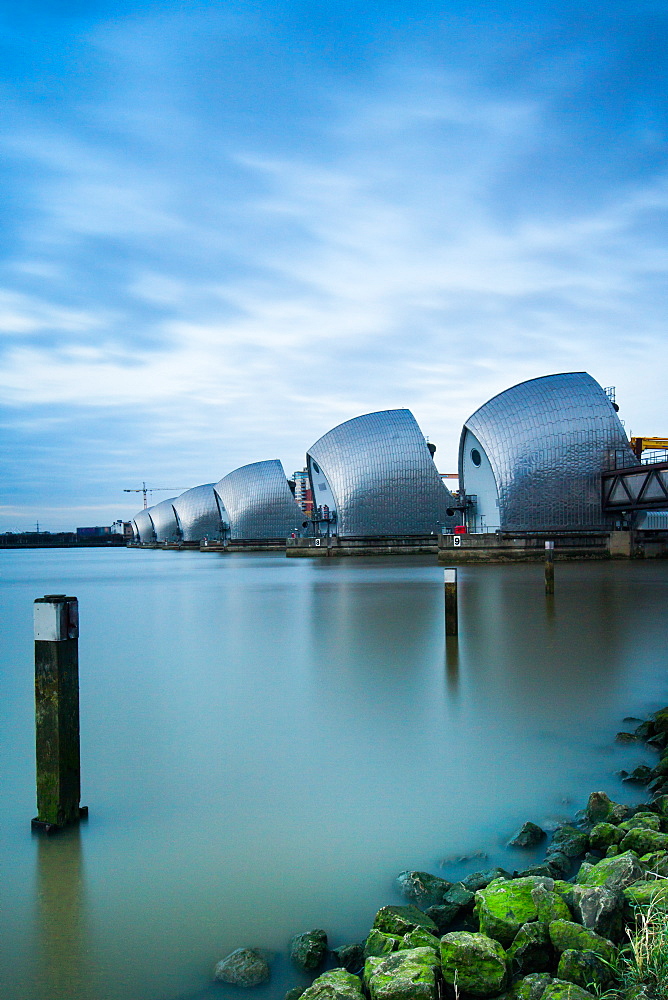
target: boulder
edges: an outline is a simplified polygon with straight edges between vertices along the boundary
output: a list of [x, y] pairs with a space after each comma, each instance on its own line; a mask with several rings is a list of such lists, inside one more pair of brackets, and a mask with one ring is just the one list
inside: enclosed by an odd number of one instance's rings
[[634, 853], [627, 851], [614, 857], [604, 858], [595, 865], [589, 865], [583, 864], [576, 878], [577, 884], [600, 885], [613, 890], [621, 890], [639, 879], [643, 876], [644, 871]]
[[541, 1000], [548, 985], [553, 981], [551, 975], [544, 973], [532, 973], [515, 982], [505, 996], [505, 1000]]
[[403, 871], [397, 878], [397, 885], [402, 894], [420, 907], [440, 904], [452, 883], [437, 876], [432, 875], [426, 872], [414, 871]]
[[594, 995], [586, 989], [572, 983], [557, 979], [554, 979], [546, 988], [542, 996], [541, 1000], [595, 1000]]
[[394, 951], [398, 950], [402, 941], [402, 935], [388, 934], [373, 928], [369, 934], [364, 944], [363, 951], [363, 958], [366, 959], [371, 956], [381, 956], [389, 954]]
[[327, 936], [325, 931], [321, 929], [315, 929], [297, 935], [292, 939], [290, 947], [290, 957], [293, 963], [300, 968], [307, 971], [313, 971], [321, 965], [327, 954]]
[[546, 835], [544, 830], [539, 826], [527, 820], [523, 825], [513, 836], [508, 842], [508, 846], [526, 848], [536, 846]]
[[651, 718], [654, 733], [663, 733], [668, 735], [668, 707], [666, 707], [653, 714]]
[[655, 876], [659, 876], [663, 878], [668, 878], [668, 852], [655, 852], [645, 855], [641, 858], [641, 862], [648, 873]]
[[594, 987], [598, 990], [604, 991], [614, 983], [615, 978], [614, 973], [609, 964], [593, 951], [579, 951], [570, 949], [563, 952], [560, 958], [557, 971], [558, 979], [570, 982], [584, 989]]
[[557, 852], [564, 854], [569, 858], [575, 858], [585, 853], [588, 847], [588, 838], [586, 833], [570, 825], [566, 824], [557, 828], [554, 833], [553, 838], [550, 845], [549, 854]]
[[557, 919], [572, 920], [572, 913], [565, 901], [557, 892], [548, 890], [543, 886], [536, 886], [532, 891], [532, 897], [537, 909], [537, 920], [546, 925]]
[[534, 876], [538, 876], [550, 878], [554, 877], [554, 870], [547, 861], [535, 864], [514, 872], [514, 878], [521, 878]]
[[586, 885], [575, 885], [573, 891], [573, 907], [576, 918], [583, 926], [605, 938], [615, 941], [619, 940], [622, 933], [623, 897], [619, 891], [612, 890], [604, 886]]
[[617, 742], [626, 744], [631, 743], [637, 742], [639, 738], [635, 733], [621, 731], [616, 733], [615, 740]]
[[284, 1000], [299, 1000], [307, 988], [306, 984], [292, 988], [285, 993]]
[[612, 801], [605, 792], [593, 792], [589, 797], [588, 803], [586, 809], [586, 817], [590, 823], [595, 824], [602, 822], [610, 822], [614, 824], [620, 822], [625, 819], [628, 812], [628, 808]]
[[455, 882], [450, 888], [445, 895], [444, 900], [444, 904], [455, 904], [465, 910], [472, 909], [475, 900], [475, 896], [473, 892], [466, 888], [462, 882]]
[[441, 966], [443, 979], [446, 984], [471, 996], [489, 997], [498, 994], [507, 982], [507, 959], [505, 951], [498, 941], [494, 940], [483, 934], [460, 931], [447, 934], [441, 939]]
[[657, 811], [658, 815], [664, 820], [668, 820], [668, 794], [660, 795], [655, 798], [653, 802], [653, 806]]
[[507, 950], [507, 955], [513, 974], [523, 974], [545, 972], [550, 969], [553, 957], [553, 950], [550, 939], [547, 925], [537, 921], [523, 924], [519, 930], [513, 942]]
[[603, 851], [607, 850], [609, 846], [618, 844], [621, 840], [624, 834], [619, 831], [619, 826], [606, 822], [602, 822], [595, 825], [591, 830], [589, 834], [589, 843], [590, 847]]
[[362, 969], [364, 962], [364, 945], [359, 943], [355, 943], [337, 948], [333, 951], [337, 964], [347, 971], [353, 973]]
[[668, 911], [668, 881], [664, 879], [646, 880], [638, 881], [624, 889], [623, 894], [627, 908], [627, 912], [630, 918], [637, 907], [648, 907], [651, 903], [654, 909]]
[[365, 964], [364, 979], [371, 1000], [437, 1000], [437, 981], [438, 961], [431, 948], [418, 948], [398, 951], [384, 958], [369, 958]]
[[470, 892], [475, 892], [486, 887], [493, 881], [500, 879], [511, 879], [510, 873], [499, 867], [482, 871], [474, 872], [462, 879], [462, 883]]
[[620, 847], [621, 851], [633, 851], [637, 856], [659, 851], [668, 851], [668, 834], [661, 833], [651, 829], [634, 828], [628, 831], [621, 842]]
[[575, 922], [563, 920], [555, 920], [549, 926], [549, 935], [553, 945], [559, 953], [571, 949], [582, 951], [586, 950], [595, 952], [608, 962], [612, 962], [616, 955], [616, 949], [613, 943]]
[[428, 917], [436, 924], [438, 934], [442, 934], [446, 932], [454, 920], [457, 919], [462, 910], [458, 904], [452, 903], [429, 907], [425, 912]]
[[660, 816], [653, 812], [647, 811], [639, 811], [629, 819], [619, 824], [618, 828], [624, 835], [628, 832], [635, 829], [644, 829], [659, 832], [661, 828]]
[[338, 967], [319, 976], [302, 994], [303, 1000], [363, 1000], [362, 985], [360, 978]]
[[565, 876], [570, 872], [572, 865], [572, 860], [560, 851], [551, 851], [545, 860], [551, 872], [553, 878], [557, 878]]
[[241, 987], [251, 987], [256, 986], [268, 980], [270, 975], [269, 965], [260, 952], [255, 949], [237, 948], [214, 966], [214, 980]]
[[630, 772], [619, 772], [624, 783], [647, 785], [651, 780], [653, 776], [652, 769], [646, 765], [642, 764], [637, 766]]
[[422, 927], [434, 934], [438, 929], [433, 920], [424, 912], [413, 905], [403, 906], [390, 905], [381, 908], [377, 913], [374, 922], [373, 927], [387, 934], [396, 934], [401, 936], [417, 927]]
[[419, 927], [405, 934], [398, 948], [411, 949], [421, 947], [431, 947], [438, 957], [440, 946], [440, 938], [432, 934], [423, 928]]
[[498, 941], [505, 947], [511, 944], [521, 926], [525, 923], [537, 920], [538, 915], [536, 904], [532, 897], [532, 890], [538, 885], [542, 885], [551, 890], [555, 884], [551, 878], [527, 877], [509, 881], [499, 880], [491, 883], [485, 888], [476, 892], [476, 902], [475, 911], [479, 920], [480, 932]]

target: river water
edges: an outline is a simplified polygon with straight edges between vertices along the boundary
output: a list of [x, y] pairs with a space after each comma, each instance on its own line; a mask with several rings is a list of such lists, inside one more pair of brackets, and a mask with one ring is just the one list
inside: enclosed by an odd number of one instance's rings
[[[393, 878], [404, 869], [427, 870], [453, 878], [492, 864], [523, 868], [532, 857], [503, 844], [526, 818], [544, 824], [572, 816], [595, 788], [627, 801], [641, 801], [643, 792], [622, 785], [615, 771], [653, 758], [647, 749], [613, 742], [625, 715], [643, 716], [668, 702], [668, 562], [557, 564], [555, 603], [545, 603], [541, 565], [460, 567], [460, 640], [444, 640], [443, 572], [432, 557], [289, 560], [282, 555], [73, 549], [0, 552], [2, 649], [0, 824], [2, 871], [0, 996], [14, 1000], [228, 1000], [240, 991], [210, 983], [215, 963], [239, 945], [266, 948], [272, 956], [272, 980], [254, 991], [259, 1000], [280, 1000], [286, 989], [305, 981], [285, 957], [290, 936], [316, 926], [327, 930], [332, 948], [364, 938], [378, 906], [399, 901]], [[88, 822], [49, 839], [30, 833], [30, 819], [35, 814], [32, 601], [54, 591], [79, 597], [83, 804], [91, 809]], [[479, 850], [488, 859], [454, 860]]]

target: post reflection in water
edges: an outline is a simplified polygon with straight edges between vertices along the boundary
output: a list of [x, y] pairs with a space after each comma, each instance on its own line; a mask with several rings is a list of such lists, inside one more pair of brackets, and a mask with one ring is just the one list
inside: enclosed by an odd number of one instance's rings
[[71, 827], [51, 836], [39, 835], [37, 839], [36, 957], [36, 994], [55, 1000], [94, 1000], [88, 957], [85, 894], [85, 880], [82, 855], [81, 830], [77, 827]]
[[446, 675], [447, 689], [450, 696], [456, 696], [458, 692], [459, 682], [459, 641], [458, 636], [446, 636], [445, 641], [445, 655]]

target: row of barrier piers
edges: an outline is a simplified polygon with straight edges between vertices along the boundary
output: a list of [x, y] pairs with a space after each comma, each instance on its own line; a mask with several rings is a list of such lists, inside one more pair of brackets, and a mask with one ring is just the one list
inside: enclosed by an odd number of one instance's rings
[[192, 550], [215, 553], [228, 553], [282, 551], [288, 558], [316, 558], [414, 554], [434, 554], [445, 564], [525, 562], [542, 561], [545, 556], [545, 541], [553, 542], [554, 560], [586, 560], [668, 558], [668, 530], [636, 530], [619, 531], [541, 532], [526, 533], [496, 532], [452, 535], [436, 534], [422, 536], [344, 537], [337, 536], [280, 538], [259, 540], [238, 540], [166, 543], [131, 543], [131, 547], [167, 550]]

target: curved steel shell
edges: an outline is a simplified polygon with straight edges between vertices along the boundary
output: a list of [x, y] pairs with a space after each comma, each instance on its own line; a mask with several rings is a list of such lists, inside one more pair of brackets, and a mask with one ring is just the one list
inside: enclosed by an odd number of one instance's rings
[[222, 528], [221, 513], [213, 484], [205, 484], [186, 491], [172, 502], [180, 530], [182, 539], [189, 542], [198, 542], [204, 540], [216, 540], [222, 538]]
[[481, 492], [487, 516], [486, 530], [496, 527], [506, 530], [601, 529], [609, 526], [601, 509], [601, 472], [615, 466], [615, 459], [629, 460], [630, 450], [624, 429], [610, 400], [599, 384], [585, 372], [550, 375], [521, 383], [501, 393], [486, 403], [466, 421], [461, 436], [459, 462], [460, 483], [468, 495]]
[[216, 484], [215, 489], [223, 504], [229, 520], [231, 539], [248, 539], [255, 540], [275, 538], [286, 538], [303, 520], [303, 513], [296, 503], [289, 486], [281, 462], [276, 459], [247, 465], [231, 472]]
[[148, 509], [143, 509], [135, 515], [134, 520], [138, 534], [138, 541], [145, 544], [156, 540], [154, 527]]
[[366, 414], [342, 423], [320, 438], [309, 450], [307, 457], [316, 506], [327, 502], [330, 495], [336, 510], [338, 534], [342, 536], [396, 536], [429, 534], [461, 521], [453, 511], [455, 500], [441, 480], [424, 437], [411, 412], [405, 408]]
[[172, 498], [163, 501], [150, 508], [148, 512], [153, 523], [157, 541], [161, 542], [172, 543], [178, 542], [181, 538], [180, 530], [178, 524], [173, 504], [176, 498]]

